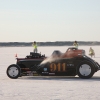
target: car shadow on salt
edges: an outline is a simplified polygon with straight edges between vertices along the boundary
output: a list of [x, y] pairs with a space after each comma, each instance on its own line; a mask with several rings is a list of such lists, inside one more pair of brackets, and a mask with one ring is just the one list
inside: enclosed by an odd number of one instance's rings
[[28, 77], [24, 76], [26, 77], [22, 77], [18, 79], [25, 80], [45, 80], [43, 81], [48, 80], [62, 81], [100, 81], [100, 76], [93, 76], [92, 78], [88, 79], [82, 79], [76, 76], [77, 77], [69, 76], [26, 76]]

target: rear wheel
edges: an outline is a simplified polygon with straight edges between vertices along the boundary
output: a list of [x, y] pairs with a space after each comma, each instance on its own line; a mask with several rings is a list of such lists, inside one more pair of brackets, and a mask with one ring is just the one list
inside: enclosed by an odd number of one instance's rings
[[20, 67], [14, 64], [12, 65], [11, 65], [8, 67], [6, 72], [8, 77], [12, 79], [17, 79], [20, 75], [21, 72]]
[[77, 68], [77, 73], [80, 78], [87, 79], [92, 77], [95, 71], [94, 70], [94, 66], [90, 63], [92, 62], [85, 61], [81, 63]]

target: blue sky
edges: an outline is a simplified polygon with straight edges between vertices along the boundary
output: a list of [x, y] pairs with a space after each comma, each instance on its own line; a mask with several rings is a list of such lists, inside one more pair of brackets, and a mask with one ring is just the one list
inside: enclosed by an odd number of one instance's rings
[[75, 41], [73, 40], [82, 41], [100, 41], [100, 0], [0, 0], [0, 42], [31, 42], [35, 41], [39, 42], [56, 41]]

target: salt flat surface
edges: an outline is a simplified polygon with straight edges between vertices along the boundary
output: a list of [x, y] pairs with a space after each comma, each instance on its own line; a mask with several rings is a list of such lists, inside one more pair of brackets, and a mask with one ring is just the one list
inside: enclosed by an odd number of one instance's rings
[[[31, 54], [29, 53], [33, 51], [33, 48], [31, 47], [0, 47], [0, 100], [68, 100], [100, 100], [100, 71], [96, 72], [92, 78], [90, 79], [80, 79], [78, 76], [74, 77], [50, 76], [37, 76], [31, 77], [33, 76], [27, 77], [21, 77], [17, 79], [11, 79], [7, 77], [6, 72], [7, 67], [11, 64], [15, 64], [16, 62], [15, 55], [17, 52], [18, 57], [26, 57], [24, 56]], [[66, 51], [68, 47], [67, 46], [63, 46], [61, 47], [38, 47], [38, 52], [41, 52], [41, 54], [45, 54], [46, 56], [50, 56], [54, 50], [61, 50], [59, 51], [64, 52]], [[97, 61], [100, 65], [100, 47], [98, 46], [92, 46], [96, 54], [96, 58], [92, 58]], [[80, 46], [79, 49], [83, 49], [86, 51], [86, 55], [88, 55], [90, 46]]]

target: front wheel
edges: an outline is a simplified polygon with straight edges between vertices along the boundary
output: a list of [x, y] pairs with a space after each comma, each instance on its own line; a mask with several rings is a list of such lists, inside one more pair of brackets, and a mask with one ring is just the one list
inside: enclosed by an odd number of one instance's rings
[[8, 77], [12, 79], [17, 79], [20, 75], [21, 72], [20, 67], [14, 64], [13, 64], [8, 67], [6, 72]]
[[77, 68], [77, 73], [79, 77], [84, 79], [88, 79], [92, 77], [95, 71], [94, 72], [94, 67], [91, 62], [85, 61], [82, 62], [82, 64], [81, 62]]

